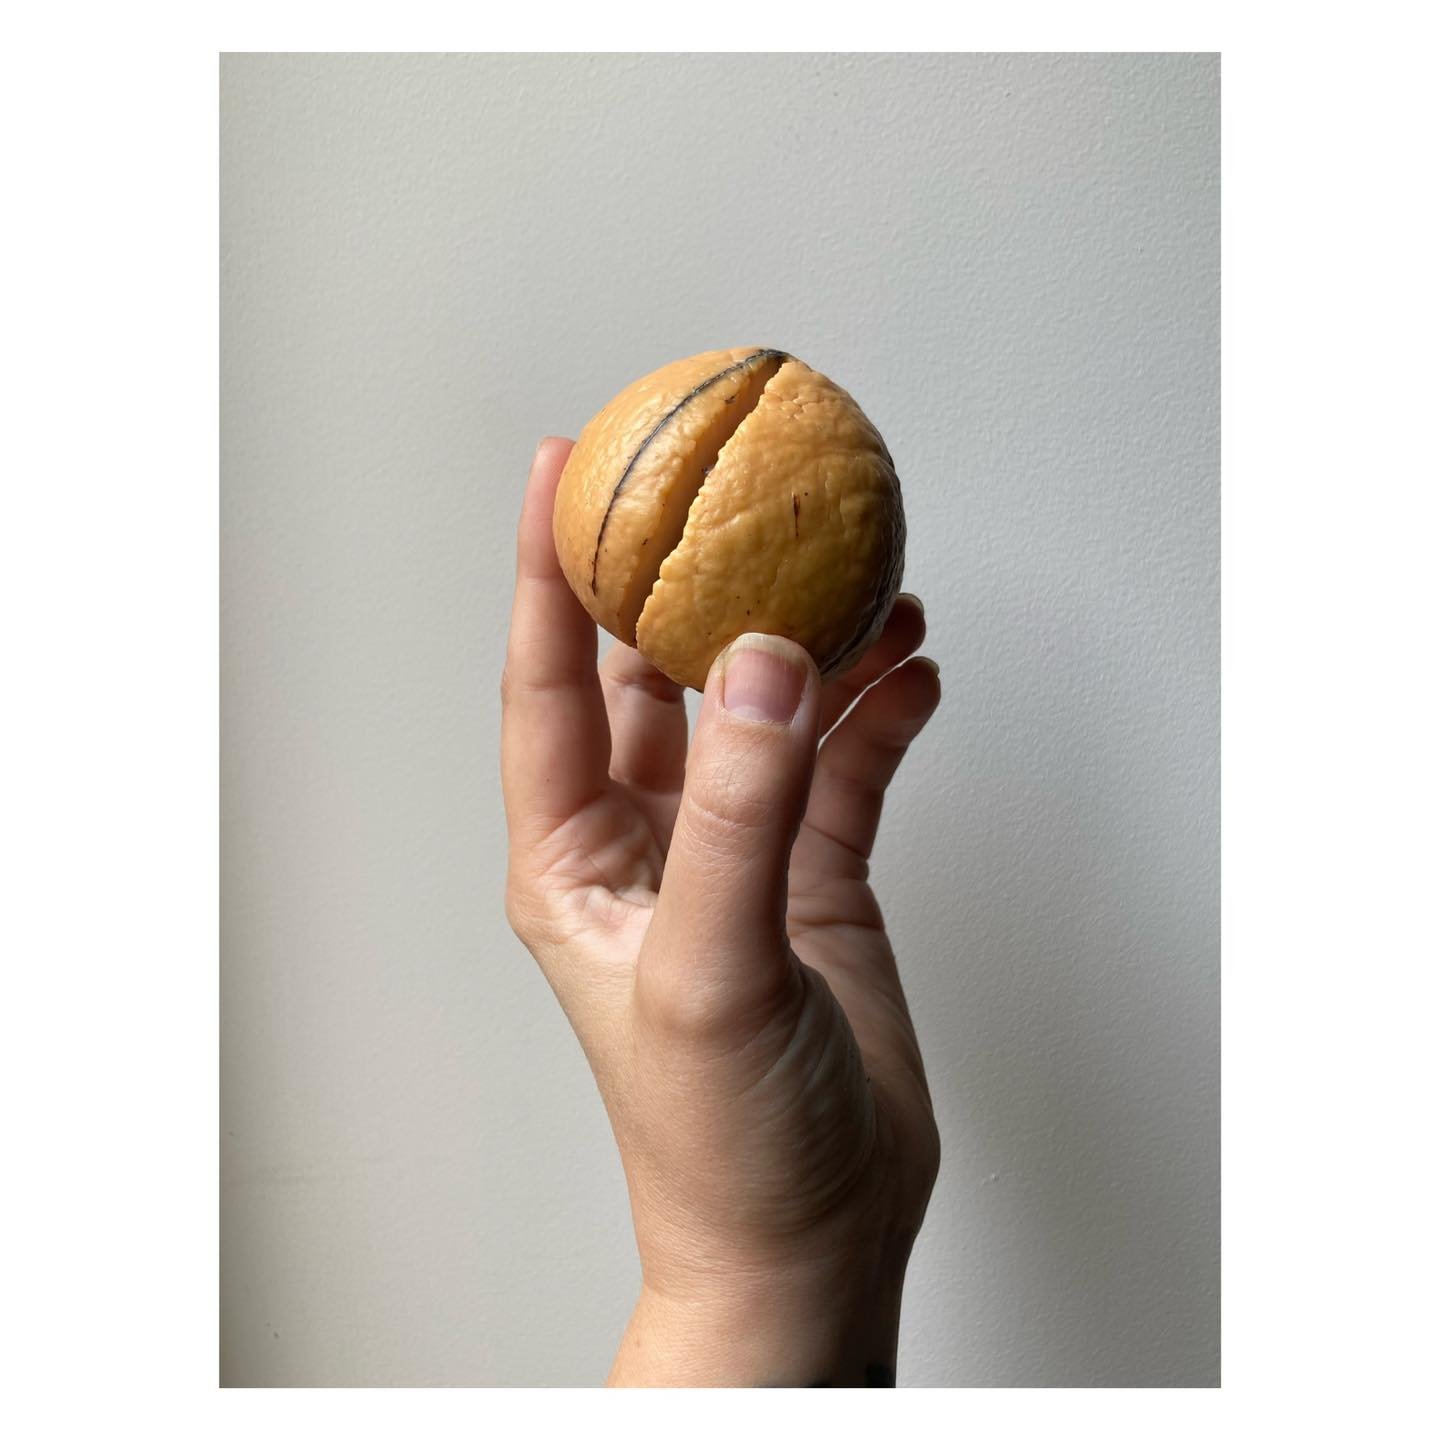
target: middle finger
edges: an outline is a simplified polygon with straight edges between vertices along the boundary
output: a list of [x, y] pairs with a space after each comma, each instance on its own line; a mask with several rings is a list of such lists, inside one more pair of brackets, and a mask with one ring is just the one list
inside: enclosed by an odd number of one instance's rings
[[824, 685], [821, 692], [820, 733], [822, 737], [837, 723], [860, 694], [914, 653], [925, 639], [926, 627], [923, 604], [915, 594], [903, 593], [898, 596], [879, 637], [852, 668]]
[[649, 664], [635, 649], [617, 641], [606, 656], [599, 670], [611, 734], [610, 776], [636, 793], [653, 820], [673, 825], [674, 809], [684, 782], [688, 729], [683, 688]]

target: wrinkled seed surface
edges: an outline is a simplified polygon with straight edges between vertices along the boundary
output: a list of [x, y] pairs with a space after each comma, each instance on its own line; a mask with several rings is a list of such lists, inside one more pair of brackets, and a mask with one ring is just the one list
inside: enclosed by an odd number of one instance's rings
[[666, 366], [626, 387], [584, 427], [562, 475], [553, 521], [557, 552], [571, 587], [596, 621], [678, 682], [701, 689], [716, 654], [748, 629], [786, 636], [807, 647], [823, 674], [835, 674], [854, 661], [879, 631], [899, 588], [906, 529], [898, 481], [882, 438], [847, 392], [799, 360], [769, 348], [710, 351]]

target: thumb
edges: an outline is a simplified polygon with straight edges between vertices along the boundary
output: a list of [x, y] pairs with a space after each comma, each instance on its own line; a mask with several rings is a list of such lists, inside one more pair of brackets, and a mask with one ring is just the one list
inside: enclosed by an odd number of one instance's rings
[[785, 929], [788, 859], [806, 808], [815, 759], [819, 705], [819, 675], [806, 649], [779, 636], [743, 634], [716, 658], [709, 675], [686, 767], [684, 788], [661, 887], [641, 961], [641, 984], [664, 1001], [676, 1001], [684, 1013], [716, 1016], [752, 1001], [789, 978], [793, 965]]

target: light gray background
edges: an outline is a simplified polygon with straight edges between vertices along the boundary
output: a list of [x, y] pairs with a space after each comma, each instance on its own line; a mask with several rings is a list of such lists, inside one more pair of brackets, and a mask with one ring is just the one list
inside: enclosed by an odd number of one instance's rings
[[1218, 1381], [1218, 59], [1208, 56], [588, 56], [233, 57], [221, 66], [222, 572], [222, 1382], [233, 1385], [560, 1385], [602, 1381], [637, 1282], [622, 1176], [599, 1098], [560, 1011], [502, 916], [504, 840], [497, 770], [498, 694], [518, 497], [537, 437], [574, 432], [626, 381], [704, 348], [765, 343], [789, 349], [848, 387], [888, 438], [911, 519], [906, 584], [925, 598], [946, 700], [894, 786], [875, 867], [927, 1059], [944, 1143], [943, 1171], [909, 1275], [900, 1359], [902, 1385], [1211, 1385]]

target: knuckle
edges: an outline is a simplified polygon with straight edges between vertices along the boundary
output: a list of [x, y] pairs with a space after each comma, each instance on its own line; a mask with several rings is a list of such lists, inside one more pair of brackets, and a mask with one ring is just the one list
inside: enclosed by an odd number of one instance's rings
[[871, 755], [891, 763], [898, 763], [905, 753], [914, 737], [914, 725], [908, 718], [888, 715], [861, 716], [857, 714], [857, 729], [865, 748]]
[[635, 992], [639, 1014], [651, 1031], [683, 1049], [699, 1051], [718, 1045], [729, 1051], [793, 1004], [798, 977], [786, 966], [759, 983], [739, 983], [727, 967], [719, 973], [705, 978], [695, 976], [694, 967], [683, 965], [661, 965], [657, 974], [642, 966]]
[[769, 825], [773, 814], [773, 802], [769, 797], [758, 793], [742, 778], [722, 768], [717, 768], [709, 772], [687, 797], [686, 824], [691, 840], [714, 851], [729, 852]]
[[501, 675], [499, 688], [502, 704], [522, 703], [537, 699], [552, 699], [598, 689], [601, 681], [593, 663], [587, 664], [582, 658], [544, 653], [535, 647], [517, 648], [513, 643]]
[[633, 693], [660, 702], [683, 705], [683, 692], [680, 686], [652, 666], [636, 657], [625, 656], [616, 659], [617, 652], [613, 652], [602, 667], [602, 680], [616, 694]]
[[724, 996], [704, 984], [678, 984], [652, 981], [636, 989], [640, 1012], [647, 1026], [670, 1041], [681, 1041], [688, 1045], [704, 1044], [723, 1037], [729, 1031]]
[[858, 769], [841, 763], [832, 756], [827, 758], [822, 750], [821, 757], [817, 764], [817, 770], [825, 785], [835, 792], [865, 800], [870, 800], [883, 793], [883, 788], [878, 782], [872, 769]]

